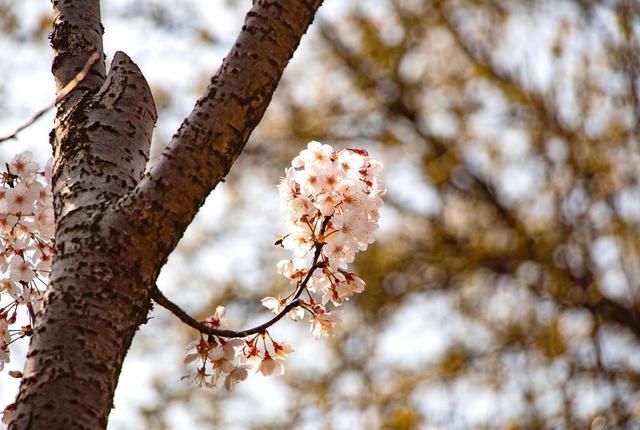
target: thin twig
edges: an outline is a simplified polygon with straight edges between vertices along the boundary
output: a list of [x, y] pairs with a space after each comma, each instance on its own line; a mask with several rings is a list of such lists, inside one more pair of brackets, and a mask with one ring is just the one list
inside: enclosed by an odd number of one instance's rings
[[202, 333], [227, 338], [243, 338], [254, 334], [263, 333], [271, 326], [285, 316], [288, 312], [301, 304], [300, 295], [305, 288], [308, 281], [315, 270], [323, 265], [323, 263], [313, 265], [305, 278], [300, 284], [297, 289], [293, 300], [284, 307], [279, 313], [269, 320], [264, 323], [252, 328], [238, 331], [226, 329], [217, 329], [195, 319], [188, 314], [178, 305], [171, 301], [155, 286], [151, 296], [156, 303], [168, 310], [186, 324]]
[[54, 100], [38, 111], [21, 125], [16, 128], [13, 132], [7, 135], [0, 137], [0, 143], [15, 138], [18, 133], [30, 126], [58, 103], [61, 101], [83, 81], [93, 66], [100, 57], [100, 55], [96, 50], [89, 58], [83, 68], [70, 82], [65, 85]]
[[[316, 269], [323, 267], [325, 262], [318, 262], [324, 244], [318, 242], [314, 253], [312, 265], [305, 277], [298, 285], [291, 301], [277, 314], [272, 318], [264, 323], [252, 328], [238, 331], [225, 329], [217, 329], [192, 317], [178, 305], [170, 300], [155, 286], [151, 293], [152, 299], [159, 305], [167, 309], [183, 322], [193, 328], [204, 334], [228, 338], [243, 338], [255, 334], [263, 333], [270, 327], [281, 319], [290, 311], [296, 307], [300, 306], [302, 302], [299, 298]], [[324, 234], [329, 221], [331, 217], [325, 217], [320, 231], [320, 235]]]

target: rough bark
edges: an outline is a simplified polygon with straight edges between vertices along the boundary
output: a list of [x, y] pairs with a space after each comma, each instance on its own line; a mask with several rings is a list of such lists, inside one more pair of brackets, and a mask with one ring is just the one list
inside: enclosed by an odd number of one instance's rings
[[140, 227], [153, 236], [145, 245], [151, 247], [167, 257], [209, 193], [226, 174], [242, 150], [249, 136], [264, 114], [286, 65], [293, 54], [322, 0], [289, 0], [285, 1], [256, 1], [247, 16], [241, 33], [202, 97], [197, 101], [194, 110], [184, 121], [167, 148], [133, 192], [124, 199], [120, 206], [125, 215], [145, 218]]
[[[240, 35], [206, 91], [155, 165], [147, 166], [148, 152], [156, 114], [151, 92], [140, 70], [124, 53], [117, 53], [105, 78], [103, 61], [96, 62], [87, 78], [59, 105], [52, 140], [54, 151], [53, 189], [56, 220], [56, 254], [43, 309], [38, 314], [11, 429], [93, 429], [106, 427], [121, 366], [137, 327], [145, 322], [150, 305], [150, 294], [160, 269], [211, 190], [227, 174], [266, 109], [284, 69], [321, 4], [321, 0], [257, 0], [247, 15]], [[58, 0], [54, 2], [55, 23], [51, 41], [55, 52], [53, 71], [58, 89], [74, 78], [93, 52], [102, 52], [99, 0]]]

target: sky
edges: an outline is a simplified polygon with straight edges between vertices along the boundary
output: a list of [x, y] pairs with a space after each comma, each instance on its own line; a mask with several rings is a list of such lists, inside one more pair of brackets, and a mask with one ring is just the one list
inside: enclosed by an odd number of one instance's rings
[[[104, 48], [109, 60], [117, 49], [125, 51], [139, 66], [152, 87], [167, 87], [174, 96], [169, 109], [161, 111], [156, 130], [156, 148], [165, 143], [191, 109], [202, 88], [202, 76], [214, 73], [241, 27], [244, 11], [251, 1], [240, 1], [237, 9], [222, 1], [184, 0], [159, 26], [144, 19], [135, 7], [160, 7], [168, 2], [151, 0], [136, 6], [129, 0], [103, 0]], [[237, 214], [231, 229], [221, 232], [216, 229], [233, 205], [233, 192], [223, 183], [214, 190], [202, 210], [161, 273], [158, 283], [162, 290], [190, 311], [199, 310], [199, 304], [210, 296], [206, 289], [216, 282], [222, 283], [242, 271], [246, 289], [261, 290], [268, 276], [259, 269], [265, 243], [272, 243], [284, 227], [275, 186], [280, 178], [274, 177], [270, 183], [248, 175], [239, 179], [254, 203], [255, 214]], [[381, 335], [376, 352], [365, 365], [381, 369], [377, 383], [383, 384], [390, 374], [383, 369], [414, 368], [439, 359], [453, 337], [491, 343], [491, 335], [462, 317], [453, 317], [447, 312], [452, 297], [433, 293], [427, 300], [424, 296], [409, 296]], [[17, 37], [0, 37], [0, 64], [4, 65], [0, 94], [5, 102], [0, 109], [0, 136], [10, 131], [55, 97], [50, 69], [52, 54], [44, 31], [35, 44], [28, 41], [51, 6], [39, 0], [22, 0], [11, 3], [21, 18]], [[137, 409], [154, 403], [153, 381], [160, 373], [180, 385], [184, 340], [178, 322], [161, 309], [155, 309], [135, 340], [123, 369], [108, 427], [113, 430], [143, 427]], [[476, 385], [461, 382], [450, 386], [434, 385], [415, 395], [413, 402], [425, 415], [450, 415], [454, 406], [442, 400], [446, 391], [466, 405], [460, 423], [489, 421], [493, 407], [517, 415], [524, 407], [525, 400], [514, 396], [510, 386], [501, 391], [480, 390]], [[540, 161], [530, 157], [530, 144], [520, 131], [488, 126], [492, 119], [479, 118], [477, 122], [487, 136], [493, 135], [510, 164], [497, 179], [502, 199], [512, 203], [530, 194], [546, 173]], [[276, 419], [286, 411], [288, 388], [276, 379], [252, 375], [227, 402], [224, 429], [243, 429], [250, 420]], [[395, 161], [381, 150], [378, 156], [387, 166], [389, 194], [421, 215], [433, 216], [443, 210], [444, 204], [431, 184], [422, 177], [419, 166], [409, 160]], [[533, 17], [511, 31], [512, 36], [504, 46], [503, 60], [534, 65], [528, 69], [530, 85], [544, 87], [553, 77], [550, 61], [536, 46], [544, 46], [554, 33], [551, 25], [545, 26]], [[309, 335], [307, 326], [280, 323], [273, 333], [298, 346], [287, 365], [296, 370], [323, 373], [335, 365], [331, 351]], [[0, 145], [0, 162], [17, 152], [30, 149], [41, 163], [51, 157], [47, 139], [54, 118], [51, 111], [14, 140]], [[596, 262], [607, 270], [601, 286], [608, 297], [620, 298], [629, 292], [616, 265], [620, 251], [614, 237], [604, 237], [595, 242]], [[530, 298], [523, 289], [514, 303], [505, 280], [488, 307], [495, 315], [508, 314]], [[356, 415], [346, 408], [330, 418], [335, 428], [376, 428], [379, 424], [374, 415]], [[631, 220], [640, 220], [640, 194], [632, 190], [620, 197], [618, 204]], [[584, 382], [583, 393], [601, 391], [601, 395], [585, 395], [580, 406], [588, 411], [607, 401], [606, 389]], [[169, 413], [173, 428], [198, 428], [188, 410], [173, 406]], [[4, 373], [0, 373], [0, 407], [12, 401], [18, 384]], [[264, 310], [244, 319], [240, 309], [229, 308], [231, 326], [249, 325], [267, 316]], [[314, 30], [302, 42], [290, 68], [300, 70], [305, 59], [314, 54], [309, 42]], [[335, 390], [346, 393], [364, 384], [355, 373], [343, 375], [335, 384]], [[577, 333], [588, 330], [592, 322], [582, 314], [567, 318], [565, 330]], [[485, 149], [479, 146], [468, 151], [468, 162], [482, 171], [489, 162]], [[635, 351], [619, 352], [625, 339], [613, 334], [607, 351], [618, 351], [613, 359], [631, 361]], [[540, 380], [568, 379], [566, 362], [544, 370]], [[431, 126], [446, 135], [456, 125], [450, 118], [434, 114]], [[330, 21], [341, 14], [341, 1], [327, 1], [320, 15]], [[395, 213], [385, 208], [380, 235], [391, 234], [395, 226]], [[11, 368], [21, 368], [26, 346], [24, 342], [13, 350]], [[542, 409], [558, 408], [560, 395], [552, 392], [538, 406]], [[561, 142], [550, 147], [550, 157], [566, 157], [566, 147]], [[198, 29], [207, 29], [218, 43], [214, 44], [195, 37]], [[383, 2], [371, 2], [370, 13], [384, 18]], [[308, 428], [317, 428], [316, 411], [308, 410]], [[221, 235], [215, 240], [202, 243], [202, 232]], [[299, 99], [313, 99], [303, 84], [298, 92]], [[581, 198], [578, 192], [567, 211], [581, 207]], [[195, 395], [194, 402], [206, 409], [208, 398]], [[408, 59], [404, 73], [419, 76]], [[590, 126], [594, 131], [603, 125], [596, 118]], [[602, 49], [588, 43], [577, 50]], [[558, 7], [557, 16], [570, 12]], [[386, 36], [395, 38], [392, 25]], [[496, 97], [495, 111], [502, 109]], [[507, 57], [517, 51], [521, 57]]]
[[[183, 1], [161, 27], [139, 16], [132, 1], [114, 0], [102, 2], [102, 17], [105, 28], [104, 49], [108, 61], [118, 49], [126, 52], [141, 69], [151, 86], [168, 88], [176, 96], [169, 110], [160, 112], [156, 130], [156, 144], [170, 137], [191, 109], [201, 89], [202, 77], [214, 73], [241, 28], [248, 1], [241, 2], [241, 7], [230, 7], [223, 2]], [[43, 15], [49, 13], [50, 3], [33, 0], [13, 2], [12, 6], [21, 20], [16, 37], [0, 37], [0, 61], [4, 68], [1, 92], [6, 101], [0, 114], [0, 135], [8, 134], [56, 96], [50, 69], [53, 55], [43, 31], [35, 44], [28, 37], [37, 32]], [[142, 428], [137, 409], [153, 403], [153, 379], [159, 374], [171, 375], [176, 384], [188, 384], [179, 380], [183, 370], [184, 338], [173, 325], [181, 324], [162, 309], [155, 309], [135, 340], [122, 372], [109, 425], [109, 429]], [[256, 245], [256, 240], [272, 243], [285, 226], [278, 205], [277, 176], [268, 185], [256, 178], [244, 178], [248, 192], [254, 195], [255, 210], [264, 216], [245, 215], [235, 223], [238, 230], [225, 232], [224, 240], [201, 244], [192, 267], [196, 267], [200, 277], [221, 282], [243, 271], [245, 283], [258, 289], [266, 279], [259, 265], [263, 244]], [[249, 382], [239, 385], [237, 400], [232, 401], [225, 428], [243, 428], [247, 404], [258, 405], [250, 420], [273, 419], [286, 410], [286, 385], [260, 375], [252, 375]], [[273, 332], [296, 345], [298, 350], [289, 361], [288, 366], [309, 371], [324, 371], [331, 366], [331, 355], [319, 340], [311, 339], [306, 325], [302, 327], [276, 327]], [[36, 160], [43, 164], [51, 155], [48, 138], [53, 122], [53, 110], [20, 133], [16, 139], [0, 145], [0, 161], [5, 161], [18, 151], [31, 150]], [[184, 283], [186, 258], [177, 251], [171, 256], [158, 281], [160, 288], [188, 310], [194, 310], [207, 294], [200, 286], [191, 284], [192, 290], [179, 290], [174, 286]], [[222, 183], [214, 190], [179, 246], [189, 248], [190, 241], [198, 242], [202, 232], [212, 229], [227, 212], [232, 198]], [[6, 371], [0, 374], [0, 406], [12, 402], [18, 388], [18, 380], [8, 377]], [[196, 428], [196, 424], [185, 410], [175, 408], [169, 412], [175, 428]], [[21, 369], [28, 343], [21, 341], [12, 350], [12, 360], [7, 369]], [[257, 314], [247, 320], [233, 316], [233, 308], [229, 311], [231, 325], [257, 323], [269, 315], [256, 303]], [[207, 28], [219, 43], [194, 42], [193, 28]], [[340, 11], [340, 4], [335, 2], [324, 7], [323, 16], [328, 19]], [[304, 40], [293, 63], [308, 52], [307, 44]], [[148, 1], [146, 6], [163, 5], [163, 1]], [[419, 207], [426, 210], [426, 204], [418, 202]], [[158, 339], [157, 345], [148, 339]]]

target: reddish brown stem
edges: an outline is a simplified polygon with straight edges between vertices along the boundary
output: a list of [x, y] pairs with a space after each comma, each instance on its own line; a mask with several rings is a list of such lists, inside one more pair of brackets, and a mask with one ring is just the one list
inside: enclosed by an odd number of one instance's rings
[[[218, 329], [199, 321], [192, 317], [178, 305], [170, 300], [159, 290], [157, 286], [152, 290], [151, 297], [158, 304], [168, 310], [186, 324], [204, 334], [228, 338], [243, 338], [255, 334], [263, 333], [270, 327], [281, 319], [290, 311], [301, 304], [300, 296], [305, 289], [311, 277], [317, 268], [324, 267], [324, 262], [319, 262], [322, 248], [324, 244], [318, 243], [316, 246], [312, 265], [305, 277], [298, 285], [291, 301], [277, 314], [272, 318], [264, 323], [252, 328], [238, 331], [225, 329]], [[323, 234], [331, 217], [325, 217], [319, 234]]]

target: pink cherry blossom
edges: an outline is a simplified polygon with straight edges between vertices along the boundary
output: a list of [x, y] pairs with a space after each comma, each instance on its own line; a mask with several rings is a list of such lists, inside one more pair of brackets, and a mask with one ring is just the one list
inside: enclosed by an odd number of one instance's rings
[[293, 251], [296, 257], [303, 257], [310, 252], [314, 245], [311, 234], [311, 232], [308, 227], [295, 227], [290, 232], [283, 240], [282, 244], [284, 248]]
[[211, 345], [204, 339], [202, 338], [198, 341], [190, 342], [186, 349], [188, 352], [184, 359], [184, 364], [190, 363], [198, 359], [202, 361], [206, 361], [209, 354], [209, 350], [211, 349]]
[[6, 318], [0, 317], [0, 345], [5, 345], [9, 343], [11, 341], [9, 333], [9, 324]]
[[248, 374], [248, 370], [252, 367], [248, 365], [240, 365], [234, 368], [226, 377], [224, 382], [224, 386], [227, 391], [232, 391], [235, 386], [240, 382], [246, 380]]
[[318, 337], [321, 336], [328, 336], [332, 335], [334, 330], [335, 326], [340, 319], [339, 315], [335, 313], [325, 311], [317, 313], [312, 317], [311, 322], [311, 329], [313, 334]]
[[325, 246], [324, 251], [329, 261], [329, 265], [332, 269], [337, 270], [341, 268], [346, 268], [348, 264], [353, 263], [357, 249], [351, 242], [349, 237], [343, 234], [337, 234], [329, 238], [331, 238]]
[[276, 299], [275, 297], [266, 297], [261, 300], [262, 304], [273, 312], [276, 313], [280, 312], [286, 303], [286, 300], [280, 299], [281, 298]]
[[7, 344], [0, 342], [0, 370], [1, 372], [4, 368], [5, 363], [9, 363], [10, 361], [9, 349]]
[[[281, 207], [284, 211], [287, 231], [276, 243], [293, 254], [293, 258], [282, 260], [277, 263], [277, 271], [288, 279], [293, 291], [283, 296], [268, 296], [261, 300], [261, 304], [277, 315], [272, 321], [279, 321], [285, 311], [293, 321], [308, 317], [312, 333], [318, 336], [331, 336], [340, 320], [340, 313], [334, 309], [328, 310], [327, 305], [340, 306], [353, 295], [365, 291], [365, 281], [347, 269], [359, 251], [364, 251], [375, 240], [374, 235], [378, 228], [379, 212], [385, 190], [381, 176], [382, 164], [370, 158], [367, 150], [356, 148], [335, 151], [330, 146], [313, 141], [295, 157], [278, 186]], [[192, 345], [184, 361], [197, 361], [199, 367], [191, 379], [202, 386], [215, 386], [224, 379], [224, 387], [228, 390], [247, 378], [249, 368], [266, 376], [285, 374], [284, 359], [295, 350], [289, 343], [275, 341], [266, 329], [246, 338], [226, 340], [219, 336], [210, 336]], [[218, 307], [215, 313], [204, 322], [211, 327], [216, 328], [224, 326], [224, 307]], [[303, 300], [302, 292], [309, 296], [309, 301]]]
[[363, 165], [365, 160], [363, 156], [352, 151], [346, 150], [348, 151], [339, 151], [337, 158], [337, 165], [340, 170], [346, 175], [352, 178], [357, 179], [359, 178], [359, 172]]
[[333, 150], [331, 146], [322, 144], [316, 141], [312, 141], [308, 143], [307, 149], [303, 150], [298, 156], [305, 168], [309, 166], [317, 166], [320, 168], [327, 168], [331, 166], [331, 158], [333, 154]]
[[226, 311], [224, 306], [218, 306], [214, 314], [207, 318], [205, 322], [209, 325], [214, 328], [220, 328], [226, 325], [225, 317]]
[[32, 153], [29, 151], [24, 151], [14, 156], [9, 164], [9, 169], [10, 173], [16, 175], [22, 179], [23, 181], [30, 182], [33, 180], [38, 169], [38, 164], [32, 161]]
[[36, 187], [29, 185], [25, 182], [20, 182], [15, 186], [7, 190], [5, 194], [5, 209], [7, 213], [14, 214], [31, 214], [35, 213], [35, 202], [39, 195], [39, 191]]
[[193, 382], [200, 387], [212, 387], [213, 385], [208, 381], [208, 377], [212, 375], [206, 373], [206, 367], [198, 367], [192, 375], [188, 375], [180, 379], [184, 379], [183, 380], [187, 379]]
[[294, 259], [286, 260], [282, 260], [277, 263], [277, 267], [278, 273], [282, 274], [293, 282], [297, 282], [301, 280], [306, 274], [308, 270], [307, 264], [305, 259], [301, 258], [296, 258]]
[[284, 366], [279, 356], [273, 357], [266, 351], [265, 354], [258, 368], [258, 372], [259, 372], [266, 376], [270, 376], [273, 375], [278, 376], [284, 374]]
[[290, 344], [285, 342], [278, 343], [274, 341], [272, 343], [274, 350], [275, 353], [277, 357], [283, 358], [287, 357], [288, 354], [295, 351], [294, 347]]
[[[53, 202], [50, 184], [50, 168], [40, 172], [37, 163], [33, 162], [31, 152], [25, 151], [13, 157], [9, 163], [3, 163], [5, 170], [0, 177], [0, 300], [9, 299], [9, 303], [0, 311], [0, 371], [4, 367], [4, 363], [9, 361], [10, 353], [9, 347], [17, 340], [28, 336], [33, 332], [30, 324], [19, 328], [11, 327], [18, 319], [17, 314], [21, 312], [26, 315], [31, 315], [42, 307], [43, 292], [47, 282], [53, 255], [53, 239], [54, 231]], [[4, 413], [3, 422], [9, 421], [13, 410], [9, 406]], [[7, 317], [6, 309], [14, 309]]]
[[[266, 297], [261, 300], [261, 304], [269, 309], [274, 313], [280, 313], [287, 304], [287, 299], [271, 297]], [[304, 319], [304, 310], [298, 307], [293, 309], [288, 313], [288, 317], [293, 320]]]
[[7, 292], [13, 299], [17, 299], [21, 294], [21, 290], [16, 282], [11, 279], [6, 278], [4, 279], [0, 279], [0, 293]]
[[26, 282], [31, 282], [35, 276], [33, 268], [29, 262], [24, 260], [22, 256], [19, 255], [15, 255], [12, 260], [10, 264], [10, 276], [12, 280]]

